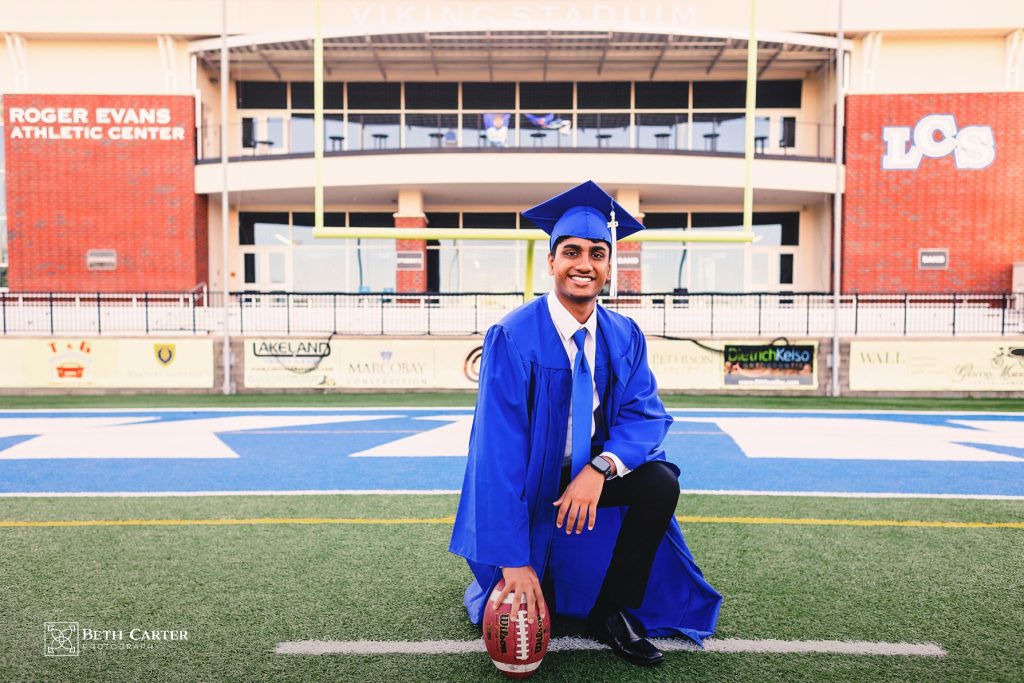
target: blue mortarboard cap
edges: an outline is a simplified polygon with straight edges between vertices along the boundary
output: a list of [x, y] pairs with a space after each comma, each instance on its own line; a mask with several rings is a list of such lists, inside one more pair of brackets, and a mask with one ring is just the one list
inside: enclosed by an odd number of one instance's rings
[[551, 236], [549, 244], [552, 248], [559, 237], [570, 236], [607, 241], [610, 245], [613, 241], [609, 224], [612, 210], [617, 224], [616, 239], [621, 239], [645, 228], [638, 221], [597, 184], [589, 180], [526, 211], [521, 214]]

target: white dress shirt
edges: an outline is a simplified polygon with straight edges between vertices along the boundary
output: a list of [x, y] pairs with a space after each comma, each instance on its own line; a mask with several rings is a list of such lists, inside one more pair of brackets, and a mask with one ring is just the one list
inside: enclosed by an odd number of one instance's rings
[[[597, 325], [596, 307], [587, 321], [581, 324], [561, 303], [553, 292], [549, 292], [547, 299], [548, 308], [555, 327], [560, 337], [572, 368], [578, 349], [572, 337], [580, 328], [585, 328], [587, 332], [584, 344], [584, 353], [591, 372], [591, 380], [593, 388], [593, 405], [595, 410], [600, 406], [600, 399], [596, 386], [595, 373], [596, 339]], [[567, 430], [567, 436], [563, 462], [572, 462], [572, 424], [573, 416], [570, 408]], [[625, 476], [629, 471], [617, 456], [605, 450], [601, 455], [610, 458], [615, 465], [617, 476]], [[589, 417], [591, 424], [591, 438], [596, 430], [593, 411]]]

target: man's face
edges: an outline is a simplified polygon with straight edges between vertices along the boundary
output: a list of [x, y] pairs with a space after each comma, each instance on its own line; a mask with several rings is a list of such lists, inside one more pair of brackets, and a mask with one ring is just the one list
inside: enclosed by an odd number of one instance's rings
[[594, 301], [609, 278], [609, 246], [606, 242], [574, 237], [569, 237], [558, 244], [554, 253], [548, 256], [549, 271], [554, 277], [556, 294], [563, 298], [578, 302]]

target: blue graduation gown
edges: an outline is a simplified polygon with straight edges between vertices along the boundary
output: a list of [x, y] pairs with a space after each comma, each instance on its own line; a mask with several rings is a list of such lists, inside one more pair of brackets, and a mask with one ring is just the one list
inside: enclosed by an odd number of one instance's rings
[[[556, 501], [558, 494], [571, 400], [571, 367], [543, 296], [513, 311], [489, 330], [485, 338], [477, 404], [470, 440], [467, 467], [449, 551], [466, 558], [474, 577], [463, 598], [471, 621], [479, 625], [489, 595], [501, 576], [500, 566], [532, 566], [540, 578], [546, 566], [555, 582], [555, 613], [585, 619], [599, 592], [626, 509], [600, 508], [595, 529], [578, 534], [555, 533]], [[595, 375], [605, 427], [594, 439], [632, 470], [650, 460], [666, 460], [661, 443], [672, 421], [657, 394], [656, 382], [648, 366], [645, 338], [634, 321], [598, 306], [598, 330]], [[687, 547], [674, 518], [657, 552], [641, 609], [632, 611], [652, 636], [684, 635], [698, 643], [713, 633], [722, 596], [706, 582]]]

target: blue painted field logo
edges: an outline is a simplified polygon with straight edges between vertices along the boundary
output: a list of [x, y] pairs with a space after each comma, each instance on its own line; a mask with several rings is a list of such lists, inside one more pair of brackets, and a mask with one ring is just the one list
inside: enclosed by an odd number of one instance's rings
[[815, 347], [811, 345], [786, 345], [726, 345], [724, 349], [724, 384], [733, 386], [752, 385], [766, 386], [779, 385], [814, 386], [814, 363]]
[[175, 357], [175, 352], [176, 348], [174, 344], [154, 344], [154, 353], [156, 358], [161, 365], [166, 366], [170, 365], [173, 361]]
[[49, 657], [70, 656], [80, 656], [80, 632], [78, 622], [44, 622], [44, 655]]

